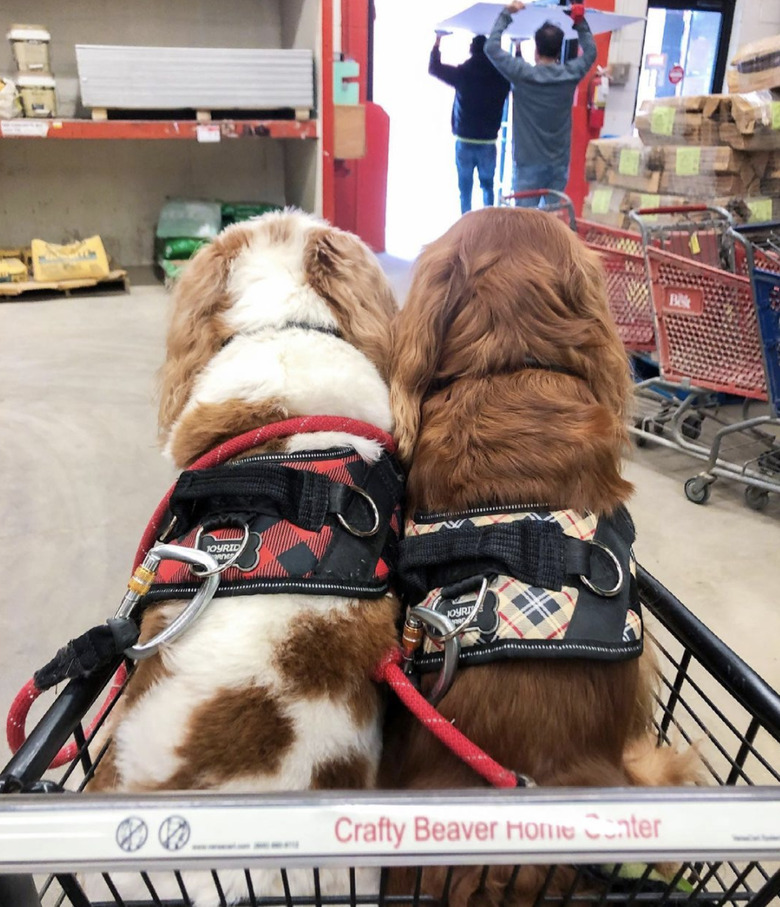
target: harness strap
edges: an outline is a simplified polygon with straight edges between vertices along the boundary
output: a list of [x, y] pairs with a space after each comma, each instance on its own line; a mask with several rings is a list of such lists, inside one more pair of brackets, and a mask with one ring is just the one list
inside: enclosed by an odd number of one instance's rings
[[[230, 459], [254, 447], [273, 439], [288, 437], [292, 435], [325, 431], [330, 432], [345, 432], [379, 442], [390, 454], [396, 450], [395, 442], [388, 433], [367, 422], [337, 416], [305, 416], [272, 423], [245, 433], [219, 445], [195, 461], [188, 469], [195, 470], [218, 466]], [[155, 543], [164, 525], [164, 520], [168, 511], [169, 501], [174, 489], [174, 484], [160, 502], [148, 524], [137, 550], [133, 566], [133, 570], [142, 562], [146, 554]]]
[[564, 585], [567, 576], [590, 576], [593, 547], [589, 542], [566, 535], [557, 523], [538, 520], [521, 520], [510, 524], [501, 524], [479, 528], [461, 528], [456, 532], [440, 532], [408, 537], [401, 542], [399, 568], [404, 586], [415, 601], [422, 600], [430, 589], [445, 586], [469, 576], [492, 573], [507, 574], [531, 585], [557, 591]]
[[415, 688], [400, 668], [402, 657], [400, 649], [392, 648], [375, 668], [373, 679], [378, 682], [386, 682], [394, 691], [407, 708], [451, 751], [494, 787], [501, 788], [514, 788], [525, 785], [524, 780], [513, 772], [503, 767], [467, 738], [437, 711]]
[[[171, 514], [177, 518], [178, 531], [197, 523], [197, 513], [212, 513], [215, 508], [221, 511], [262, 512], [281, 515], [285, 520], [314, 533], [322, 529], [328, 514], [345, 514], [354, 497], [350, 487], [319, 473], [279, 465], [251, 463], [182, 472], [170, 499]], [[369, 514], [368, 527], [372, 522]]]

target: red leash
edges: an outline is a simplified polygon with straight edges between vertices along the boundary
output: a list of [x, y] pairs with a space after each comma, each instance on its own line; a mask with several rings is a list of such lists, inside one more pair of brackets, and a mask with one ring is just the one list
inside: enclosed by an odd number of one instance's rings
[[[325, 431], [347, 433], [379, 442], [390, 454], [397, 448], [390, 434], [368, 423], [339, 416], [305, 416], [273, 423], [245, 433], [222, 444], [202, 456], [191, 465], [188, 470], [202, 469], [220, 465], [233, 457], [270, 440], [300, 434]], [[42, 693], [31, 679], [16, 696], [10, 708], [6, 725], [7, 740], [12, 753], [16, 752], [26, 739], [26, 720], [32, 704]], [[133, 571], [139, 565], [157, 540], [170, 498], [175, 488], [175, 482], [159, 504], [147, 526], [135, 556]], [[107, 698], [85, 734], [89, 737], [119, 693], [127, 677], [127, 670], [124, 663], [114, 676]], [[62, 748], [49, 767], [53, 769], [73, 760], [79, 753], [75, 742]]]
[[404, 704], [439, 740], [457, 756], [496, 788], [514, 788], [519, 786], [517, 777], [514, 772], [505, 769], [467, 738], [439, 713], [414, 687], [399, 666], [402, 659], [400, 649], [393, 649], [384, 657], [375, 670], [373, 680], [387, 682]]

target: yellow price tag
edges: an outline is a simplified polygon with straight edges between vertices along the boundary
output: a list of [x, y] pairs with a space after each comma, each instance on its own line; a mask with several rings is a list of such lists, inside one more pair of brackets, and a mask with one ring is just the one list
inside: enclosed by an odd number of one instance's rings
[[657, 106], [653, 108], [651, 115], [651, 131], [653, 134], [669, 136], [673, 134], [675, 115], [675, 108], [667, 106]]
[[773, 204], [771, 198], [755, 198], [753, 199], [745, 199], [751, 215], [750, 220], [754, 222], [759, 222], [764, 223], [772, 220]]
[[697, 234], [695, 231], [691, 236], [689, 242], [689, 247], [693, 255], [697, 255], [701, 253], [701, 249]]
[[680, 176], [694, 176], [698, 175], [700, 171], [701, 153], [701, 148], [697, 147], [681, 147], [677, 149], [676, 158], [676, 174]]
[[640, 151], [636, 149], [623, 148], [620, 153], [618, 170], [621, 175], [638, 175], [640, 164]]
[[780, 101], [771, 101], [771, 121], [773, 130], [780, 130]]
[[608, 188], [599, 188], [594, 191], [591, 202], [591, 207], [593, 212], [599, 214], [605, 214], [609, 212], [612, 195], [612, 190]]

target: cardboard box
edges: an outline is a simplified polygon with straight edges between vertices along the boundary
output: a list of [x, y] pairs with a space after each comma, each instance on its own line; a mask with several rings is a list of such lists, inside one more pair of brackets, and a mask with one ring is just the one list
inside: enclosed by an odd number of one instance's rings
[[595, 183], [590, 185], [588, 194], [583, 205], [583, 219], [592, 221], [621, 229], [629, 229], [629, 222], [626, 204], [627, 190], [610, 187]]
[[356, 159], [363, 158], [366, 153], [366, 126], [365, 105], [334, 105], [334, 157], [338, 159]]
[[631, 189], [642, 192], [657, 193], [659, 189], [661, 174], [664, 162], [663, 154], [659, 152], [657, 148], [645, 146], [635, 139], [600, 139], [589, 142], [586, 152], [585, 177], [588, 181], [604, 184], [618, 188]]
[[19, 73], [25, 74], [50, 74], [49, 50], [50, 34], [43, 26], [14, 24], [6, 35], [11, 44], [12, 52]]
[[684, 195], [701, 199], [710, 199], [716, 196], [738, 195], [743, 196], [759, 194], [760, 184], [765, 175], [769, 157], [767, 152], [752, 153], [742, 152], [727, 146], [692, 146], [688, 147], [668, 146], [664, 150], [665, 162], [660, 184], [662, 193]]
[[635, 124], [644, 145], [711, 145], [719, 143], [719, 126], [725, 112], [722, 105], [723, 95], [704, 95], [678, 98], [665, 98], [644, 102], [635, 119]]
[[780, 88], [780, 33], [741, 47], [732, 60], [728, 79], [729, 87], [739, 92], [746, 92], [776, 88]]
[[24, 117], [32, 117], [43, 118], [56, 116], [55, 79], [49, 75], [27, 75], [18, 77], [17, 86], [22, 104], [23, 113]]

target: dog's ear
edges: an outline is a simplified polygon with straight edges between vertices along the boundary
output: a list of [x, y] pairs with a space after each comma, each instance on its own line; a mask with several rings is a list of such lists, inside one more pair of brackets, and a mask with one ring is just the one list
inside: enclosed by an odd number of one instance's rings
[[220, 315], [232, 304], [226, 288], [234, 258], [248, 245], [248, 232], [242, 224], [229, 228], [209, 245], [200, 249], [187, 265], [174, 288], [171, 315], [168, 331], [166, 359], [159, 375], [159, 391], [160, 401], [158, 417], [159, 432], [164, 441], [171, 427], [189, 398], [197, 375], [230, 337], [230, 331]]
[[312, 230], [308, 237], [304, 254], [304, 268], [309, 284], [318, 295], [327, 301], [334, 313], [345, 340], [360, 350], [375, 364], [385, 381], [389, 377], [391, 326], [398, 309], [391, 286], [374, 254], [356, 235], [329, 226]]
[[428, 247], [422, 254], [416, 265], [409, 293], [401, 314], [394, 324], [390, 398], [395, 424], [395, 435], [400, 460], [407, 465], [411, 460], [419, 431], [422, 403], [429, 387], [436, 374], [446, 333], [466, 292], [466, 279], [459, 257], [446, 245], [439, 243]]

